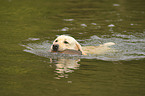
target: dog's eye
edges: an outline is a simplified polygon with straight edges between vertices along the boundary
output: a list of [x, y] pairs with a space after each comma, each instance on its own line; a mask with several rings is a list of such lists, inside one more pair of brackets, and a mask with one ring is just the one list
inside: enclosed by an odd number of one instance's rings
[[70, 44], [66, 41], [64, 41], [65, 44]]
[[58, 40], [54, 41], [57, 42], [58, 42]]

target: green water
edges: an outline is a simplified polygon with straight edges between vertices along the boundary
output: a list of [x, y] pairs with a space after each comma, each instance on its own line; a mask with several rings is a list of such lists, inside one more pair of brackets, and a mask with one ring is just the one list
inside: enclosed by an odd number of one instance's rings
[[[145, 0], [0, 0], [0, 70], [0, 95], [3, 96], [57, 96], [61, 95], [66, 96], [134, 96], [145, 96], [145, 58], [145, 20]], [[53, 56], [54, 60], [50, 60], [50, 56], [47, 52], [55, 37], [62, 34], [67, 34], [74, 37], [83, 45], [96, 45], [111, 41], [117, 43], [113, 47], [119, 52], [98, 56], [77, 57], [69, 58], [61, 58]]]

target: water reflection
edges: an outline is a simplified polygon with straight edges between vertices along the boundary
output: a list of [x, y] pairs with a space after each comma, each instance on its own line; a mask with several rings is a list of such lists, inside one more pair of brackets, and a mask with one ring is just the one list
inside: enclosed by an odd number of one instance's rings
[[[80, 67], [79, 61], [82, 59], [94, 59], [106, 61], [119, 61], [123, 60], [125, 61], [132, 60], [136, 60], [145, 58], [145, 54], [144, 49], [143, 50], [145, 40], [144, 38], [144, 34], [132, 34], [130, 35], [122, 34], [115, 33], [111, 35], [106, 35], [98, 36], [94, 35], [89, 38], [90, 39], [80, 40], [76, 40], [78, 41], [84, 46], [97, 46], [102, 43], [103, 44], [110, 41], [115, 43], [117, 44], [112, 47], [117, 50], [119, 50], [114, 52], [112, 51], [108, 52], [105, 54], [96, 55], [90, 54], [86, 56], [71, 55], [58, 53], [51, 53], [47, 51], [49, 50], [51, 45], [51, 41], [46, 40], [42, 42], [42, 39], [40, 38], [30, 38], [26, 39], [26, 41], [25, 45], [21, 45], [27, 49], [24, 49], [25, 52], [31, 53], [42, 57], [49, 58], [52, 65], [52, 66], [56, 66], [54, 68], [55, 79], [68, 78], [70, 78], [70, 74], [72, 73]], [[110, 28], [114, 27], [114, 25], [111, 25], [107, 27], [111, 27]]]
[[69, 73], [75, 72], [74, 71], [75, 69], [79, 69], [80, 64], [77, 63], [81, 60], [79, 59], [66, 59], [64, 58], [62, 59], [58, 58], [60, 59], [55, 60], [57, 59], [50, 59], [51, 63], [57, 63], [55, 64], [56, 66], [56, 70], [55, 68], [56, 76], [55, 78], [57, 79], [64, 78], [62, 77], [67, 78], [69, 77]]

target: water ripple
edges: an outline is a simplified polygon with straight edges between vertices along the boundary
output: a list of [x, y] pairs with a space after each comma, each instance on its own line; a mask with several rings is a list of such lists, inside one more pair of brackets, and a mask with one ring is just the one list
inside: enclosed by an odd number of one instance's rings
[[21, 45], [24, 46], [26, 49], [23, 51], [27, 52], [44, 57], [49, 58], [51, 57], [56, 58], [64, 57], [65, 58], [77, 58], [75, 57], [82, 59], [95, 59], [109, 61], [129, 60], [136, 60], [140, 59], [145, 58], [145, 40], [143, 36], [142, 38], [139, 36], [130, 35], [118, 34], [113, 34], [112, 36], [102, 35], [101, 37], [95, 36], [97, 35], [92, 36], [88, 39], [84, 40], [77, 40], [82, 42], [84, 43], [80, 43], [84, 46], [99, 46], [97, 45], [102, 44], [108, 42], [113, 42], [117, 44], [111, 47], [118, 51], [114, 51], [108, 52], [106, 54], [98, 55], [94, 55], [90, 54], [86, 56], [80, 56], [59, 54], [50, 53], [48, 52], [50, 49], [51, 44], [47, 42], [49, 42], [50, 41], [45, 41], [41, 43], [29, 43], [25, 45]]

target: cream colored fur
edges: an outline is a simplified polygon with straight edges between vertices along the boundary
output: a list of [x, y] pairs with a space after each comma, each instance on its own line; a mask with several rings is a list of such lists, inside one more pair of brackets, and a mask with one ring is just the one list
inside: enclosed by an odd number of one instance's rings
[[[52, 50], [52, 46], [55, 44], [58, 44], [59, 46], [58, 52], [59, 50], [60, 52], [66, 50], [66, 49], [70, 49], [80, 51], [82, 52], [82, 55], [93, 54], [103, 54], [109, 50], [112, 49], [107, 46], [111, 46], [116, 44], [112, 42], [105, 43], [99, 46], [83, 46], [83, 47], [72, 37], [64, 35], [60, 35], [62, 36], [58, 36], [54, 41], [51, 47], [51, 51]], [[69, 43], [67, 44], [63, 43], [66, 41]]]

